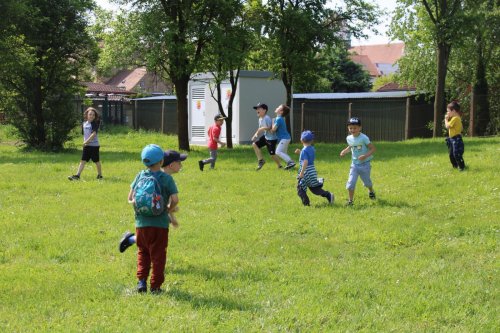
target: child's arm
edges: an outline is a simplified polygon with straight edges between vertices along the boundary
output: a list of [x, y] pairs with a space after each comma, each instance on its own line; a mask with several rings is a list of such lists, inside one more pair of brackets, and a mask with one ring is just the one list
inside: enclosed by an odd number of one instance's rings
[[308, 160], [306, 159], [305, 158], [302, 162], [301, 170], [298, 176], [296, 177], [299, 179], [303, 178], [304, 176], [305, 171], [308, 165]]
[[88, 138], [88, 139], [83, 142], [84, 147], [85, 146], [94, 139], [97, 134], [96, 130], [95, 132], [94, 130], [89, 137]]
[[347, 147], [343, 149], [340, 153], [340, 157], [342, 157], [346, 155], [350, 150], [350, 146], [347, 146]]
[[172, 226], [177, 227], [179, 226], [178, 222], [174, 214], [173, 213], [178, 211], [178, 205], [177, 207], [179, 200], [177, 194], [172, 194], [169, 199], [169, 203], [167, 207], [168, 211], [168, 215]]
[[128, 196], [128, 203], [133, 204], [134, 204], [133, 193], [133, 189], [131, 188], [129, 193]]
[[365, 160], [367, 158], [373, 154], [376, 150], [375, 146], [371, 143], [370, 142], [367, 146], [369, 149], [369, 151], [365, 154], [359, 156], [358, 159], [361, 161]]

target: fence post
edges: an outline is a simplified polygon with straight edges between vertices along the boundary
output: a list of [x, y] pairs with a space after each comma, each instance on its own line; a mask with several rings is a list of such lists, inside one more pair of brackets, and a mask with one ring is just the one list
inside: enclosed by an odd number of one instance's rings
[[138, 111], [137, 109], [138, 105], [138, 101], [136, 100], [134, 101], [133, 116], [133, 127], [136, 131], [138, 129], [137, 116]]
[[475, 104], [475, 95], [474, 90], [471, 94], [470, 110], [469, 119], [469, 136], [473, 137], [475, 133], [474, 132], [474, 124]]
[[161, 117], [161, 133], [164, 134], [164, 120], [165, 104], [165, 100], [162, 100]]
[[304, 127], [304, 109], [305, 103], [301, 103], [301, 132], [303, 132], [305, 128]]
[[407, 97], [406, 100], [406, 106], [405, 125], [405, 135], [404, 139], [407, 140], [410, 138], [410, 101], [410, 97]]
[[351, 101], [348, 105], [348, 118], [349, 120], [352, 116], [352, 105]]

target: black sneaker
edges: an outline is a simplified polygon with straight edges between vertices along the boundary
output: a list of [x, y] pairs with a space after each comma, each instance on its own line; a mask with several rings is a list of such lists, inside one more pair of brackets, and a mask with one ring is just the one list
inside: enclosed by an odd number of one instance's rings
[[352, 200], [348, 200], [345, 205], [348, 206], [353, 206], [353, 204], [354, 204]]
[[330, 205], [334, 203], [334, 198], [335, 198], [333, 194], [334, 193], [328, 192], [327, 195], [327, 197], [326, 197]]
[[142, 293], [148, 292], [147, 291], [147, 285], [146, 280], [139, 280], [138, 284], [137, 285], [137, 292]]
[[201, 160], [199, 161], [198, 162], [200, 171], [203, 171], [204, 169], [204, 164], [202, 160]]
[[266, 160], [259, 160], [258, 163], [258, 165], [256, 169], [257, 171], [261, 169], [266, 162], [264, 161]]
[[103, 176], [101, 175], [97, 175], [96, 179], [101, 180], [99, 179], [103, 179]]
[[291, 169], [292, 168], [296, 165], [296, 163], [292, 161], [290, 161], [290, 163], [289, 161], [284, 169], [287, 170]]
[[151, 294], [158, 295], [164, 292], [161, 288], [151, 288]]
[[68, 176], [68, 180], [72, 181], [75, 180], [80, 180], [80, 176], [78, 175], [71, 175], [73, 176]]
[[376, 198], [375, 192], [369, 192], [369, 197], [371, 200], [375, 200]]
[[119, 244], [119, 251], [122, 253], [129, 247], [133, 244], [130, 243], [130, 237], [134, 236], [134, 233], [130, 233], [128, 230], [123, 236]]

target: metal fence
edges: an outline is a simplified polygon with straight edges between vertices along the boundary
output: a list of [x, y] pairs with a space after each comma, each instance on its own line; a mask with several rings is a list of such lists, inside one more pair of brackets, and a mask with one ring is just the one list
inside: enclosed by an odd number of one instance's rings
[[133, 127], [136, 129], [143, 129], [152, 130], [167, 134], [177, 134], [177, 103], [175, 97], [168, 99], [135, 100], [134, 103], [133, 120], [134, 118]]
[[429, 102], [417, 99], [412, 97], [383, 99], [375, 98], [370, 99], [340, 100], [318, 100], [294, 99], [293, 122], [293, 138], [299, 138], [302, 130], [307, 129], [315, 133], [316, 141], [335, 143], [344, 142], [347, 134], [347, 121], [350, 117], [355, 116], [361, 119], [364, 133], [368, 135], [372, 140], [381, 141], [398, 141], [418, 137], [432, 137], [432, 132], [427, 125], [433, 120], [433, 105]]

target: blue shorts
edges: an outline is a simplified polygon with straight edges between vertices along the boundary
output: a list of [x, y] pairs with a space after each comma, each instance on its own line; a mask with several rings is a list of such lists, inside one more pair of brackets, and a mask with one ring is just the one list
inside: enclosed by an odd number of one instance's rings
[[357, 182], [358, 176], [360, 177], [363, 182], [365, 187], [372, 187], [373, 185], [370, 176], [371, 170], [371, 166], [370, 161], [368, 161], [360, 164], [356, 164], [352, 163], [351, 166], [348, 180], [346, 184], [346, 190], [354, 190]]

